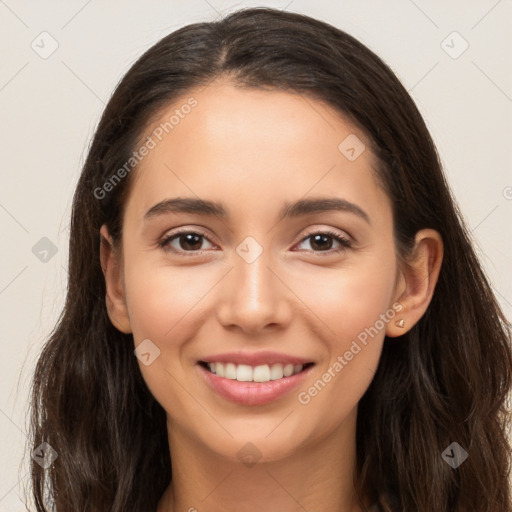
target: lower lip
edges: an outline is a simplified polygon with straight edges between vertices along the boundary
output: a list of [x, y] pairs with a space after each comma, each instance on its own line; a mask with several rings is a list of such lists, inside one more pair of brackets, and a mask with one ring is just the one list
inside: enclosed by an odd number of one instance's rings
[[252, 382], [241, 382], [216, 375], [205, 368], [201, 364], [197, 364], [198, 368], [209, 386], [220, 395], [234, 402], [245, 405], [261, 405], [269, 403], [278, 399], [289, 393], [300, 385], [314, 365], [313, 365], [294, 375], [287, 377], [262, 383]]

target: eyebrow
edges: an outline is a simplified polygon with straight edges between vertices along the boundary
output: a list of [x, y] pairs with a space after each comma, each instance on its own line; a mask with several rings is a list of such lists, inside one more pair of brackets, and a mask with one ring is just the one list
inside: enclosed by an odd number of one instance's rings
[[[278, 221], [288, 218], [294, 218], [311, 214], [332, 211], [342, 211], [354, 214], [371, 224], [369, 215], [357, 205], [344, 199], [338, 198], [319, 197], [310, 199], [301, 199], [294, 202], [285, 202], [278, 216]], [[171, 213], [189, 213], [208, 216], [216, 216], [223, 219], [229, 219], [229, 214], [222, 204], [208, 200], [197, 198], [173, 198], [171, 199], [166, 199], [156, 204], [149, 209], [144, 216], [144, 221], [149, 221], [157, 217]]]

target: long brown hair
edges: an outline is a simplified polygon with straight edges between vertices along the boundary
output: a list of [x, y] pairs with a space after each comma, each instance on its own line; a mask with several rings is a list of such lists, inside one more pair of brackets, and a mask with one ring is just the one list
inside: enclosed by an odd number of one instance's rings
[[[366, 132], [379, 163], [378, 174], [392, 202], [397, 253], [403, 256], [413, 244], [415, 232], [423, 228], [434, 228], [444, 240], [444, 259], [437, 287], [427, 312], [408, 333], [397, 339], [386, 339], [376, 376], [359, 404], [357, 427], [357, 469], [354, 482], [358, 493], [380, 503], [387, 510], [429, 512], [512, 512], [509, 482], [510, 447], [506, 432], [510, 422], [506, 399], [512, 384], [512, 359], [509, 327], [472, 247], [472, 243], [444, 177], [433, 141], [415, 104], [388, 66], [358, 40], [326, 23], [302, 15], [265, 8], [239, 10], [216, 22], [192, 24], [169, 34], [140, 57], [118, 85], [99, 123], [74, 195], [69, 246], [69, 277], [65, 307], [39, 358], [33, 381], [31, 412], [31, 440], [34, 448], [46, 441], [59, 455], [46, 470], [32, 460], [31, 476], [37, 511], [70, 511], [153, 512], [172, 475], [164, 410], [149, 392], [136, 361], [132, 336], [121, 333], [110, 323], [105, 304], [105, 284], [99, 257], [99, 229], [105, 222], [117, 246], [121, 240], [123, 206], [136, 169], [105, 191], [104, 185], [130, 159], [150, 119], [179, 96], [218, 77], [225, 77], [242, 86], [286, 90], [325, 102]], [[454, 441], [469, 454], [458, 468], [451, 468], [441, 454]]]

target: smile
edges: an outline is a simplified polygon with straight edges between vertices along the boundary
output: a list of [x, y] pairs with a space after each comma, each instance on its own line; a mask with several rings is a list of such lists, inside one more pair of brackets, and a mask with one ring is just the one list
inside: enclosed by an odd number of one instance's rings
[[298, 364], [261, 364], [257, 366], [242, 364], [213, 362], [209, 363], [201, 361], [196, 366], [208, 388], [224, 399], [243, 405], [261, 405], [268, 404], [288, 395], [295, 389], [302, 385], [305, 379], [314, 366], [314, 363]]
[[252, 366], [244, 364], [226, 363], [217, 362], [211, 363], [202, 362], [211, 372], [219, 376], [232, 380], [236, 380], [240, 382], [258, 382], [262, 383], [280, 379], [300, 373], [304, 368], [312, 365], [314, 363], [307, 363], [306, 365], [298, 364], [288, 364], [284, 365], [279, 363], [275, 364], [265, 364], [256, 366]]

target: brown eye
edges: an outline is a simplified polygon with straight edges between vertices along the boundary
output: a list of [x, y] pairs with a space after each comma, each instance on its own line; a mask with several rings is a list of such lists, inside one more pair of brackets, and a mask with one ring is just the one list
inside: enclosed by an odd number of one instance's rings
[[197, 252], [205, 249], [202, 245], [207, 238], [201, 233], [190, 231], [185, 231], [173, 234], [172, 234], [163, 239], [158, 245], [167, 251], [182, 252]]
[[[325, 232], [319, 232], [310, 234], [301, 241], [301, 244], [309, 240], [311, 249], [314, 252], [326, 252], [330, 254], [343, 251], [351, 247], [351, 241], [335, 232], [327, 231]], [[339, 244], [339, 247], [333, 249], [333, 244]]]

